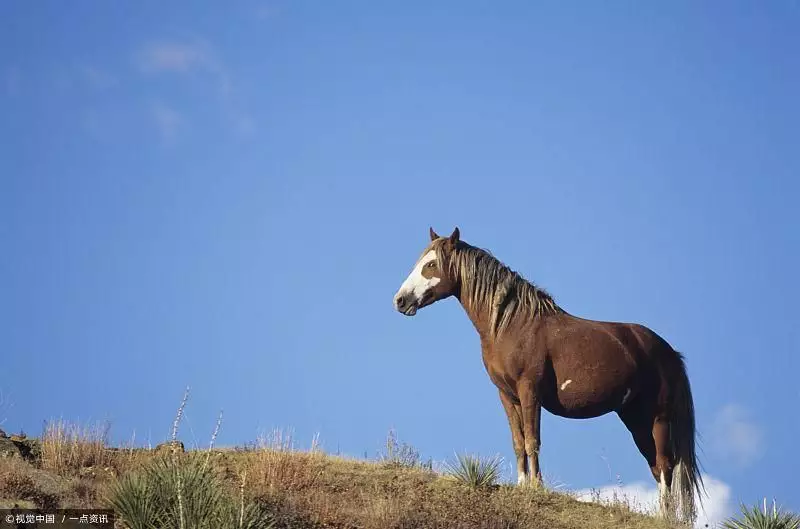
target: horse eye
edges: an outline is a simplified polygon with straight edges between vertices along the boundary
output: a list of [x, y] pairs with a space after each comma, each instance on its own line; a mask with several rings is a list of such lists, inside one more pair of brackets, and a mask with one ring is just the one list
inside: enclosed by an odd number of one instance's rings
[[436, 266], [436, 265], [435, 261], [431, 261], [426, 265], [428, 268], [432, 268]]

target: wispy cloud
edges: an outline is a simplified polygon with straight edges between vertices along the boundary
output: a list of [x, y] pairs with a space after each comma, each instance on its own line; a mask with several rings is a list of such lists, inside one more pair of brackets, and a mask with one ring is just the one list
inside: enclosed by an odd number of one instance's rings
[[5, 397], [1, 388], [0, 391], [0, 426], [6, 421], [7, 417], [6, 415], [7, 413], [13, 405], [10, 400]]
[[180, 129], [183, 126], [184, 120], [180, 113], [174, 109], [160, 102], [152, 104], [150, 109], [152, 117], [159, 133], [162, 142], [166, 144], [171, 143], [176, 139]]
[[152, 42], [143, 47], [137, 54], [137, 62], [142, 72], [187, 72], [196, 68], [207, 68], [211, 61], [210, 52], [202, 43]]
[[717, 414], [711, 426], [710, 435], [711, 447], [715, 456], [725, 459], [743, 468], [752, 464], [762, 456], [764, 451], [764, 436], [760, 427], [754, 422], [745, 408], [736, 404], [729, 404], [721, 409]]
[[[605, 486], [598, 489], [582, 489], [575, 492], [579, 501], [622, 502], [634, 510], [647, 514], [653, 514], [657, 511], [658, 503], [658, 490], [654, 482], [637, 482], [619, 486]], [[729, 485], [705, 473], [703, 479], [707, 496], [703, 496], [702, 509], [698, 498], [697, 503], [699, 512], [695, 527], [714, 527], [733, 513], [733, 507], [731, 499], [731, 489]]]
[[207, 43], [201, 40], [192, 41], [154, 41], [143, 46], [135, 55], [135, 60], [140, 72], [147, 75], [164, 74], [181, 75], [196, 74], [206, 78], [215, 88], [218, 100], [226, 119], [238, 135], [251, 135], [255, 129], [255, 122], [249, 114], [243, 111], [239, 96], [236, 91], [230, 74], [215, 50]]

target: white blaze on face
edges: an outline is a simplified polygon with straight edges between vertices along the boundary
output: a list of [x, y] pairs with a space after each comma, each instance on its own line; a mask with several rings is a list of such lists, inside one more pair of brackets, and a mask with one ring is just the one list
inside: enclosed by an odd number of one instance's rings
[[410, 293], [415, 301], [419, 302], [427, 291], [436, 286], [441, 281], [438, 277], [426, 278], [422, 272], [424, 267], [430, 262], [436, 259], [436, 255], [435, 251], [431, 250], [420, 259], [410, 274], [401, 286], [396, 295], [395, 298], [402, 295], [406, 295]]

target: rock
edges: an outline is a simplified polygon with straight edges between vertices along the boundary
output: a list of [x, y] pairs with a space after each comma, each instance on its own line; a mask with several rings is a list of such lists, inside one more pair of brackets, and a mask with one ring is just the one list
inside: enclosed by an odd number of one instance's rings
[[171, 441], [163, 443], [156, 446], [154, 450], [157, 453], [172, 452], [174, 448], [176, 451], [181, 453], [185, 452], [184, 444], [180, 441]]
[[31, 438], [25, 438], [21, 440], [16, 440], [12, 437], [12, 441], [16, 446], [21, 456], [26, 460], [30, 462], [35, 462], [40, 460], [42, 451], [41, 442], [39, 439]]
[[16, 444], [10, 439], [6, 437], [0, 437], [0, 458], [15, 457], [21, 457], [20, 451]]
[[8, 457], [19, 456], [31, 462], [40, 458], [41, 452], [41, 444], [39, 440], [34, 438], [28, 438], [26, 434], [22, 432], [15, 434], [8, 435], [0, 428], [0, 457]]

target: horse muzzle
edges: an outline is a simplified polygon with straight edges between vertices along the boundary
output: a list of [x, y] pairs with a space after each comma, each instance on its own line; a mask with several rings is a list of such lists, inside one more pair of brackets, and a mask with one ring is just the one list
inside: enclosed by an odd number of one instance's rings
[[411, 316], [415, 315], [418, 309], [418, 303], [411, 294], [400, 294], [395, 297], [394, 302], [395, 309], [407, 316]]

